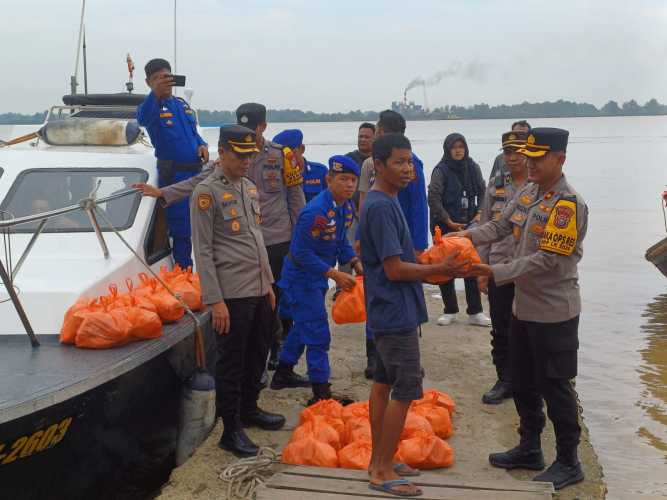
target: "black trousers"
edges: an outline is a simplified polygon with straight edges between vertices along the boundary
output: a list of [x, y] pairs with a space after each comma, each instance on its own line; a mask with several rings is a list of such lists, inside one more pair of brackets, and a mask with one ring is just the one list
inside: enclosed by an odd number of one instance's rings
[[[277, 284], [281, 276], [284, 259], [289, 254], [290, 241], [266, 246], [270, 267], [275, 281], [273, 288], [276, 298], [276, 304], [280, 304], [280, 290]], [[277, 349], [277, 345], [281, 339], [281, 334], [283, 339], [286, 338], [289, 331], [292, 325], [292, 319], [278, 317], [278, 308], [277, 306], [274, 315], [274, 327], [273, 331], [274, 339], [274, 347], [271, 349]], [[282, 329], [278, 327], [281, 325]]]
[[491, 351], [492, 359], [496, 369], [498, 379], [505, 382], [511, 381], [511, 376], [509, 372], [509, 338], [510, 326], [512, 315], [512, 308], [514, 296], [514, 284], [511, 283], [500, 286], [496, 285], [495, 281], [491, 277], [488, 284], [488, 296], [492, 326], [491, 335]]
[[272, 335], [273, 313], [268, 296], [224, 300], [230, 312], [230, 332], [225, 335], [217, 335], [218, 360], [216, 366], [216, 395], [218, 411], [225, 424], [225, 428], [238, 426], [241, 415], [256, 409], [261, 386], [260, 382], [265, 366]]
[[557, 457], [566, 462], [576, 461], [576, 451], [580, 437], [577, 396], [571, 381], [577, 374], [578, 324], [579, 315], [567, 321], [555, 323], [542, 323], [519, 320], [512, 316], [510, 339], [509, 343], [515, 406], [520, 417], [520, 433], [542, 433], [545, 423], [542, 401], [546, 402], [548, 416], [554, 426], [557, 448]]
[[[471, 315], [479, 313], [483, 311], [480, 293], [476, 277], [464, 278], [465, 291], [467, 306], [467, 314]], [[454, 282], [454, 278], [445, 284], [440, 286], [441, 293], [444, 305], [444, 312], [447, 314], [454, 314], [459, 312], [458, 304]]]

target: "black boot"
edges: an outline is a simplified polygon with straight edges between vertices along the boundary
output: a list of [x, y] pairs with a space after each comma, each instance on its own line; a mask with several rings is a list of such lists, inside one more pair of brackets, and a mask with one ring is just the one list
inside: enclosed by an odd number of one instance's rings
[[257, 427], [266, 430], [280, 430], [284, 425], [286, 420], [284, 416], [262, 410], [258, 407], [256, 407], [252, 410], [242, 412], [241, 421], [244, 427]]
[[497, 380], [493, 387], [483, 395], [482, 399], [483, 403], [488, 404], [500, 404], [505, 399], [512, 398], [512, 388], [510, 383], [501, 380]]
[[520, 444], [516, 447], [505, 452], [497, 453], [493, 453], [489, 455], [489, 461], [492, 466], [507, 469], [512, 469], [521, 468], [535, 470], [542, 470], [545, 466], [540, 440], [540, 434], [528, 433], [522, 433]]
[[559, 490], [569, 485], [575, 484], [583, 481], [585, 477], [580, 463], [577, 461], [573, 463], [566, 463], [557, 458], [547, 470], [538, 475], [533, 478], [533, 481], [549, 482], [553, 484], [555, 490]]
[[332, 399], [331, 386], [329, 383], [313, 383], [312, 386], [313, 396], [309, 401], [308, 399], [307, 405], [310, 406], [316, 403], [321, 400]]
[[311, 385], [308, 378], [299, 375], [293, 371], [293, 366], [282, 362], [279, 362], [276, 370], [273, 376], [270, 387], [271, 389], [276, 390], [287, 388], [310, 387]]
[[365, 379], [373, 379], [375, 369], [376, 351], [375, 343], [373, 339], [366, 339], [366, 346], [367, 366], [364, 371]]
[[259, 450], [258, 446], [250, 440], [250, 439], [245, 433], [242, 427], [236, 422], [227, 422], [224, 426], [223, 434], [218, 444], [218, 447], [232, 453], [238, 457], [249, 457], [256, 456]]

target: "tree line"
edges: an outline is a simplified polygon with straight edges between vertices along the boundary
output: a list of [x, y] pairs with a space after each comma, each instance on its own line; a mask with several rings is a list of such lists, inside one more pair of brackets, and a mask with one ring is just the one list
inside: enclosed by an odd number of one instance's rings
[[[467, 106], [448, 105], [427, 110], [411, 104], [404, 106], [400, 103], [394, 103], [393, 108], [401, 113], [409, 120], [483, 119], [537, 118], [617, 116], [667, 115], [667, 105], [661, 104], [654, 98], [641, 105], [634, 100], [627, 101], [621, 104], [612, 100], [599, 108], [591, 104], [562, 100], [551, 102], [532, 103], [524, 102], [519, 104], [490, 106], [484, 103]], [[268, 110], [268, 122], [310, 122], [375, 121], [378, 117], [378, 112], [357, 110], [344, 113], [320, 113], [295, 109], [284, 109], [280, 110]], [[200, 109], [198, 113], [201, 126], [217, 126], [227, 123], [234, 123], [236, 119], [233, 111], [215, 111]], [[30, 114], [10, 113], [0, 114], [0, 124], [39, 124], [43, 122], [46, 112]]]

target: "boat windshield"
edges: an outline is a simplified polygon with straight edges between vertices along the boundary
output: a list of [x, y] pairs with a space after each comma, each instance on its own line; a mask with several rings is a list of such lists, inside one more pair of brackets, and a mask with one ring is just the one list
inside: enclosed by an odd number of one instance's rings
[[[147, 181], [148, 173], [141, 169], [80, 169], [33, 169], [22, 172], [16, 179], [0, 207], [1, 214], [3, 219], [17, 218], [58, 209], [72, 205], [89, 196], [100, 180], [100, 186], [96, 193], [96, 198], [102, 198], [130, 188], [132, 184]], [[99, 204], [98, 209], [102, 210], [116, 229], [127, 229], [133, 224], [141, 198], [138, 193]], [[48, 222], [42, 232], [91, 232], [93, 228], [86, 212], [78, 211], [55, 217]], [[40, 221], [36, 221], [12, 227], [11, 231], [17, 233], [34, 232]], [[103, 231], [110, 231], [109, 226], [99, 217], [98, 222]]]

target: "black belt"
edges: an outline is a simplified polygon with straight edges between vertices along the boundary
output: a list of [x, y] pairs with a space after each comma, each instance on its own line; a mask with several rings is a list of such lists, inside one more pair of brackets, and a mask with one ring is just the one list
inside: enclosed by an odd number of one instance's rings
[[202, 163], [180, 163], [170, 160], [162, 160], [158, 159], [157, 164], [159, 180], [159, 185], [164, 186], [169, 185], [173, 183], [174, 172], [183, 172], [200, 173], [202, 169]]

